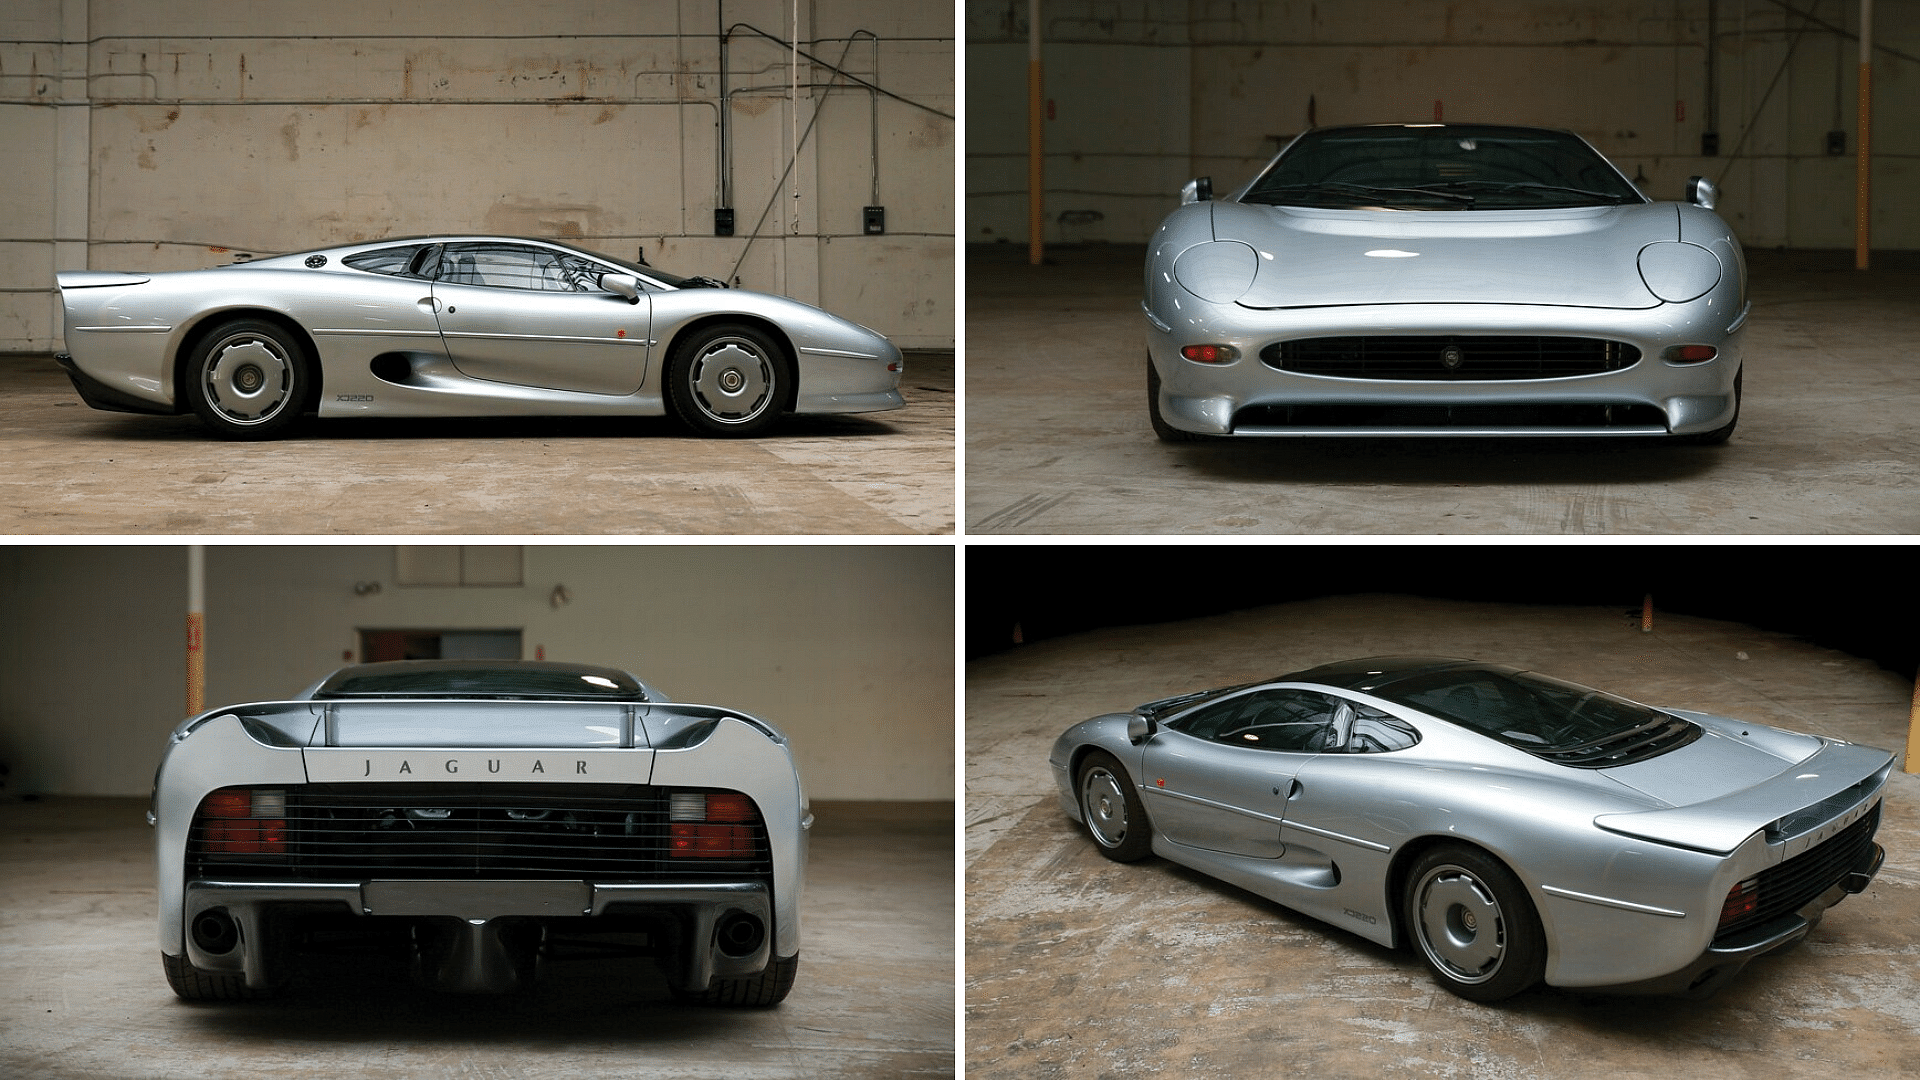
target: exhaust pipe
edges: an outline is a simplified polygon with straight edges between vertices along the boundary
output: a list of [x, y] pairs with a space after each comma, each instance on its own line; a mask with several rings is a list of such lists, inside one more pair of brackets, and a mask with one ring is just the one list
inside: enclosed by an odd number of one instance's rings
[[191, 928], [194, 944], [203, 951], [212, 955], [224, 955], [232, 951], [239, 943], [239, 931], [230, 914], [223, 908], [215, 908], [200, 913], [194, 920]]
[[765, 938], [765, 927], [757, 917], [734, 910], [724, 917], [716, 927], [715, 938], [716, 944], [722, 954], [736, 959], [750, 956], [760, 948]]

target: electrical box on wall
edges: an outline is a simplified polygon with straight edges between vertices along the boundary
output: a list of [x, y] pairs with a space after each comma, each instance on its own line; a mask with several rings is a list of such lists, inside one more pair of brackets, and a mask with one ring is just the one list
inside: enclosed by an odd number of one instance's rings
[[716, 208], [714, 212], [714, 236], [734, 236], [734, 210], [730, 208]]
[[1844, 130], [1835, 130], [1827, 133], [1826, 140], [1826, 155], [1831, 156], [1843, 156], [1847, 153], [1846, 146], [1846, 134]]
[[863, 208], [863, 230], [866, 235], [879, 235], [885, 233], [885, 210], [883, 206], [868, 206]]
[[1719, 147], [1719, 136], [1717, 132], [1703, 132], [1701, 136], [1701, 156], [1717, 156]]

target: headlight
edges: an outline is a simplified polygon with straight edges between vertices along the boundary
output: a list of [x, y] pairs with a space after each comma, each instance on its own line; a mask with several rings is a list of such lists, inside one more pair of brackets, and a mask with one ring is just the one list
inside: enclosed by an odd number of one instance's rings
[[1722, 272], [1719, 260], [1711, 251], [1696, 245], [1680, 242], [1657, 242], [1642, 248], [1639, 257], [1639, 270], [1648, 289], [1659, 299], [1675, 303], [1690, 301], [1704, 295], [1718, 283]]
[[1247, 244], [1230, 241], [1216, 241], [1197, 245], [1184, 251], [1175, 261], [1173, 269], [1176, 280], [1187, 290], [1202, 299], [1215, 303], [1231, 303], [1246, 293], [1254, 281], [1259, 260], [1255, 250]]

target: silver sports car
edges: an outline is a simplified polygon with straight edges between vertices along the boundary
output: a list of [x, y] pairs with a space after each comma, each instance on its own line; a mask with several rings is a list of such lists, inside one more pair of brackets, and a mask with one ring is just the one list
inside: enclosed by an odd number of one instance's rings
[[651, 955], [678, 997], [712, 1005], [773, 1005], [787, 996], [798, 970], [800, 898], [811, 815], [784, 736], [765, 721], [724, 707], [677, 703], [622, 670], [547, 662], [404, 661], [344, 667], [291, 701], [231, 705], [188, 719], [172, 733], [158, 773], [150, 822], [156, 824], [160, 944], [165, 975], [180, 998], [230, 1001], [271, 995], [291, 979], [299, 955], [324, 951], [404, 962], [427, 987], [456, 992], [501, 992], [529, 985], [546, 962], [582, 956]]
[[1748, 314], [1743, 253], [1730, 227], [1714, 213], [1713, 185], [1695, 177], [1686, 203], [1655, 203], [1589, 145], [1570, 132], [1496, 126], [1435, 124], [1323, 128], [1298, 135], [1246, 186], [1215, 200], [1205, 177], [1192, 183], [1151, 240], [1145, 275], [1150, 419], [1158, 436], [1170, 442], [1213, 436], [1658, 436], [1721, 444], [1736, 426], [1741, 392], [1741, 333]]
[[1892, 759], [1886, 751], [1695, 712], [1657, 709], [1511, 666], [1432, 657], [1383, 657], [1333, 663], [1270, 680], [1174, 697], [1082, 722], [1063, 733], [1049, 754], [1062, 805], [1110, 859], [1133, 861], [1155, 853], [1390, 947], [1410, 942], [1441, 986], [1471, 1000], [1499, 1001], [1536, 983], [1705, 996], [1758, 956], [1796, 944], [1841, 898], [1864, 889], [1884, 858], [1874, 839]]
[[763, 433], [784, 413], [849, 413], [900, 408], [901, 352], [881, 334], [789, 298], [733, 288], [710, 278], [681, 276], [552, 241], [474, 236], [385, 240], [273, 257], [202, 270], [169, 273], [65, 272], [58, 274], [68, 352], [58, 356], [85, 402], [98, 409], [163, 414], [194, 412], [216, 435], [243, 440], [279, 436], [302, 415], [406, 417], [674, 415], [703, 435], [747, 435]]

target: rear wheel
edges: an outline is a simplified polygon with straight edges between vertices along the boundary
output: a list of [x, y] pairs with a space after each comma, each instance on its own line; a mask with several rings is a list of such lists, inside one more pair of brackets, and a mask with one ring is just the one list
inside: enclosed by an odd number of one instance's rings
[[239, 319], [216, 326], [194, 346], [186, 359], [185, 391], [188, 405], [209, 429], [223, 438], [239, 440], [269, 439], [284, 433], [301, 416], [313, 391], [312, 365], [303, 343], [282, 327], [262, 320]]
[[277, 995], [281, 988], [254, 989], [247, 986], [244, 975], [207, 972], [197, 968], [184, 956], [174, 956], [162, 953], [163, 967], [168, 982], [175, 994], [183, 1000], [196, 1002], [261, 1000]]
[[798, 954], [791, 957], [772, 959], [761, 974], [745, 979], [712, 979], [706, 991], [675, 990], [676, 996], [689, 1003], [705, 1005], [765, 1007], [775, 1005], [787, 997], [796, 979]]
[[1542, 977], [1546, 954], [1544, 933], [1526, 889], [1504, 864], [1479, 848], [1449, 843], [1423, 854], [1410, 869], [1405, 899], [1405, 922], [1426, 965], [1440, 985], [1460, 997], [1482, 1002], [1500, 1001], [1533, 985]]
[[1697, 445], [1724, 445], [1729, 441], [1738, 422], [1741, 402], [1743, 394], [1742, 387], [1744, 372], [1743, 367], [1736, 375], [1734, 386], [1734, 415], [1724, 426], [1706, 433], [1688, 437], [1687, 441]]
[[1116, 861], [1129, 862], [1143, 858], [1151, 852], [1151, 830], [1144, 808], [1126, 772], [1116, 759], [1104, 752], [1095, 751], [1087, 755], [1080, 768], [1076, 787], [1083, 820], [1103, 855]]

